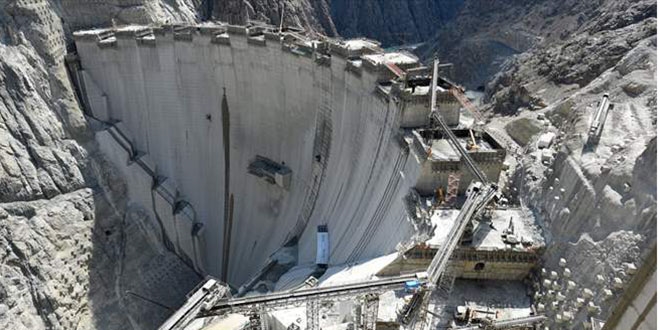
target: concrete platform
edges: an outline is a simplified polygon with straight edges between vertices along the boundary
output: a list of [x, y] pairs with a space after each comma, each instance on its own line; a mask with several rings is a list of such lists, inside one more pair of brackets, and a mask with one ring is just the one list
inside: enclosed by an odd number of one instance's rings
[[527, 294], [527, 290], [522, 282], [512, 281], [494, 281], [456, 280], [454, 287], [449, 297], [442, 297], [438, 292], [434, 292], [431, 297], [428, 310], [440, 316], [441, 317], [433, 317], [430, 329], [444, 329], [451, 326], [454, 321], [453, 314], [457, 306], [468, 306], [472, 308], [494, 311], [497, 315], [496, 320], [503, 320], [527, 316], [532, 312], [531, 306], [532, 302], [531, 298]]

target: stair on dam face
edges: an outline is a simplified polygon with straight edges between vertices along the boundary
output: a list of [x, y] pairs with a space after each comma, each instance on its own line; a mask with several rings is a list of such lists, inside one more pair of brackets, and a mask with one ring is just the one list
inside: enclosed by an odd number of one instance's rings
[[314, 158], [312, 166], [312, 178], [311, 182], [308, 186], [305, 201], [294, 230], [287, 237], [287, 241], [295, 237], [299, 237], [305, 229], [313, 212], [319, 194], [319, 190], [325, 177], [327, 163], [330, 156], [330, 151], [332, 136], [332, 109], [330, 97], [331, 84], [326, 77], [321, 84], [322, 97], [320, 105], [317, 112], [316, 127], [314, 142]]

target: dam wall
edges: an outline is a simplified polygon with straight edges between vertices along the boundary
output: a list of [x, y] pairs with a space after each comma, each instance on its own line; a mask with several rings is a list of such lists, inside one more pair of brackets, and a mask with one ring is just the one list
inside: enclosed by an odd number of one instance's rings
[[[135, 149], [152, 163], [156, 174], [167, 182], [170, 199], [152, 201], [153, 189], [138, 187], [150, 183], [131, 180], [132, 200], [152, 210], [154, 203], [166, 214], [169, 202], [186, 201], [184, 208], [191, 209], [187, 227], [173, 230], [186, 219], [169, 219], [162, 227], [167, 240], [184, 242], [176, 250], [190, 259], [201, 272], [223, 277], [232, 284], [238, 285], [259, 269], [269, 255], [293, 238], [298, 238], [298, 263], [314, 263], [317, 225], [327, 224], [330, 240], [330, 264], [341, 264], [388, 253], [414, 235], [414, 228], [405, 211], [403, 197], [419, 176], [419, 162], [397, 141], [401, 105], [375, 92], [379, 73], [353, 66], [340, 54], [318, 56], [303, 44], [287, 44], [287, 35], [265, 34], [253, 35], [244, 27], [227, 26], [167, 27], [135, 27], [77, 32], [74, 36], [86, 84], [98, 86], [90, 102], [92, 113], [111, 122], [119, 122]], [[292, 170], [289, 187], [272, 184], [248, 172], [248, 168], [257, 156], [265, 157]], [[191, 240], [190, 233], [198, 221], [205, 227]], [[115, 143], [106, 138], [99, 138], [99, 144]]]

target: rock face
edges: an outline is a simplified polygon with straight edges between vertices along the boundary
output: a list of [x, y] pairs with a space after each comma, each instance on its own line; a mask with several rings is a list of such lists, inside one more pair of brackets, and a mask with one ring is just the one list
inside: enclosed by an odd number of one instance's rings
[[[110, 24], [110, 17], [122, 22], [191, 18], [192, 7], [177, 13], [170, 4], [158, 1], [137, 2], [128, 7], [114, 3], [66, 2], [60, 5], [49, 1], [14, 1], [0, 3], [0, 185], [0, 275], [0, 329], [153, 329], [181, 302], [186, 293], [200, 278], [144, 229], [144, 215], [141, 210], [130, 207], [122, 180], [99, 153], [91, 132], [77, 103], [65, 69], [66, 31], [74, 27], [92, 24]], [[164, 307], [145, 300], [160, 302]]]
[[199, 16], [198, 9], [202, 4], [202, 0], [174, 0], [170, 1], [150, 0], [106, 1], [74, 1], [64, 1], [57, 12], [69, 29], [68, 33], [83, 28], [107, 26], [114, 24], [148, 24], [154, 22], [186, 22], [195, 21]]
[[[375, 0], [352, 1], [344, 0], [289, 0], [284, 2], [284, 24], [298, 26], [332, 36], [339, 35], [343, 37], [369, 37], [382, 42], [385, 47], [401, 45], [407, 45], [423, 59], [427, 60], [436, 55], [443, 61], [454, 63], [455, 80], [473, 89], [483, 86], [496, 73], [500, 71], [500, 67], [511, 55], [523, 53], [535, 45], [545, 45], [551, 42], [568, 39], [574, 32], [599, 26], [607, 31], [622, 26], [624, 20], [633, 20], [653, 14], [650, 9], [633, 2], [632, 6], [594, 0], [580, 1], [544, 1], [526, 2], [506, 0], [450, 0], [444, 1], [422, 0], [381, 1]], [[279, 25], [281, 20], [282, 2], [271, 0], [214, 0], [212, 4], [213, 17], [236, 24], [245, 23], [247, 19], [260, 20]], [[616, 18], [613, 14], [601, 17], [603, 13], [617, 13], [627, 10], [631, 13], [624, 18]]]
[[412, 0], [394, 1], [385, 1], [371, 0], [361, 1], [339, 0], [330, 0], [332, 11], [332, 17], [340, 35], [346, 37], [357, 37], [366, 36], [382, 42], [384, 46], [418, 43], [425, 41], [434, 35], [438, 25], [442, 25], [455, 19], [459, 11], [467, 1], [461, 0], [437, 1], [428, 0], [416, 1]]
[[[503, 69], [486, 87], [486, 100], [492, 100], [495, 112], [512, 113], [522, 106], [531, 107], [540, 102], [542, 95], [532, 95], [533, 91], [542, 90], [550, 98], [555, 98], [557, 93], [585, 86], [617, 63], [641, 41], [656, 34], [656, 5], [647, 1], [632, 2], [625, 6], [611, 1], [605, 3], [595, 11], [589, 13], [592, 19], [585, 21], [572, 33], [562, 33], [566, 40], [547, 41], [508, 62]], [[625, 70], [632, 70], [634, 65], [643, 65], [643, 59], [628, 59], [629, 64], [621, 63]], [[637, 87], [626, 87], [634, 92]], [[543, 86], [549, 84], [554, 85], [547, 89]], [[624, 76], [627, 72], [621, 72]]]
[[245, 25], [248, 20], [257, 20], [280, 26], [283, 18], [284, 25], [289, 26], [300, 27], [313, 30], [331, 36], [338, 35], [331, 14], [328, 0], [251, 0], [247, 1], [225, 0], [212, 0], [206, 10], [211, 10], [213, 19], [218, 19], [232, 24]]
[[[509, 121], [513, 118], [525, 118], [538, 123], [542, 133], [555, 132], [558, 137], [550, 151], [553, 159], [544, 165], [542, 155], [533, 138], [519, 159], [523, 165], [519, 171], [524, 177], [523, 202], [535, 210], [545, 230], [548, 249], [544, 256], [545, 274], [539, 272], [538, 279], [540, 284], [551, 270], [563, 275], [564, 268], [581, 270], [558, 280], [565, 296], [563, 303], [539, 284], [540, 293], [536, 300], [546, 306], [557, 305], [548, 312], [551, 328], [573, 328], [590, 316], [606, 319], [622, 293], [622, 289], [631, 278], [623, 266], [629, 263], [639, 265], [657, 241], [656, 146], [656, 30], [655, 3], [650, 1], [631, 1], [625, 4], [614, 1], [606, 1], [590, 14], [577, 30], [566, 37], [540, 44], [510, 61], [504, 70], [489, 83], [485, 94], [496, 123]], [[615, 106], [609, 113], [598, 143], [587, 143], [587, 135], [593, 113], [605, 92]], [[590, 300], [594, 306], [580, 305], [577, 298], [582, 296], [584, 288], [596, 293]], [[567, 290], [569, 280], [577, 289]], [[572, 319], [565, 320], [563, 312], [572, 315]], [[604, 290], [610, 290], [615, 294], [609, 297]], [[596, 275], [602, 275], [602, 280], [596, 281]], [[560, 266], [560, 259], [565, 259], [565, 265]]]

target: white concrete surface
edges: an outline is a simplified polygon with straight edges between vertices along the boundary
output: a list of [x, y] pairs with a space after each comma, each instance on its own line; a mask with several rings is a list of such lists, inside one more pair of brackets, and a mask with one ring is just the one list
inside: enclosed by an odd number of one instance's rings
[[[402, 199], [416, 180], [419, 164], [401, 149], [394, 136], [397, 130], [398, 110], [393, 102], [388, 103], [373, 95], [376, 77], [365, 71], [360, 77], [345, 70], [345, 60], [334, 56], [330, 67], [316, 65], [312, 59], [283, 50], [279, 43], [268, 40], [266, 47], [248, 44], [245, 36], [230, 34], [232, 46], [212, 44], [209, 36], [195, 35], [192, 42], [173, 40], [172, 34], [156, 35], [156, 46], [143, 45], [128, 37], [118, 37], [116, 47], [100, 48], [95, 41], [76, 40], [83, 68], [106, 97], [108, 116], [124, 121], [136, 146], [156, 164], [158, 173], [168, 177], [182, 197], [190, 201], [205, 228], [201, 242], [201, 264], [206, 271], [217, 276], [221, 273], [222, 259], [225, 172], [220, 104], [225, 88], [230, 114], [230, 193], [234, 195], [234, 206], [228, 281], [238, 285], [256, 271], [263, 261], [289, 238], [310, 195], [315, 161], [314, 146], [318, 119], [324, 107], [329, 107], [330, 149], [325, 173], [312, 214], [299, 241], [300, 263], [314, 262], [317, 224], [328, 224], [331, 251], [330, 263], [334, 265], [382, 255], [393, 251], [398, 243], [411, 237], [413, 229], [406, 216]], [[278, 162], [284, 162], [293, 172], [291, 187], [286, 191], [248, 174], [246, 168], [255, 155], [262, 155]], [[144, 196], [150, 189], [138, 187], [139, 181], [131, 186], [136, 202], [151, 204]]]
[[[521, 209], [505, 209], [501, 210], [494, 210], [492, 213], [492, 224], [484, 223], [480, 223], [474, 234], [472, 245], [479, 250], [502, 250], [508, 248], [514, 250], [521, 250], [536, 249], [544, 245], [544, 241], [541, 233], [541, 229], [538, 225], [534, 223], [534, 218], [530, 211], [526, 211]], [[515, 245], [505, 244], [502, 238], [502, 234], [508, 227], [512, 219], [514, 226], [514, 235], [520, 239], [527, 240], [533, 244], [529, 246], [524, 246], [520, 244]]]
[[430, 239], [426, 241], [427, 245], [436, 247], [444, 245], [445, 242], [457, 217], [461, 210], [453, 209], [441, 209], [435, 211], [431, 217], [431, 221], [434, 226], [436, 226], [433, 235]]

